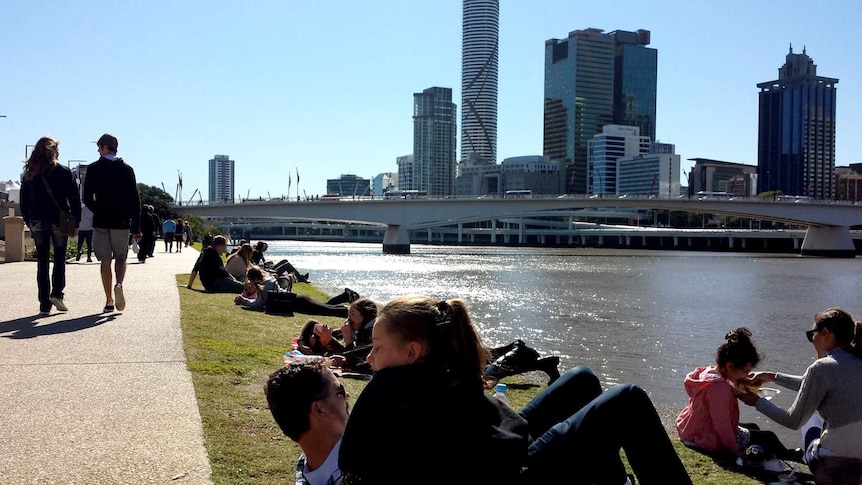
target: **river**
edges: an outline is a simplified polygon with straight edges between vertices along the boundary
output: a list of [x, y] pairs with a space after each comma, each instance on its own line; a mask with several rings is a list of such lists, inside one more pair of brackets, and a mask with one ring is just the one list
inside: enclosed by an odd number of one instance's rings
[[[815, 312], [837, 305], [862, 318], [862, 259], [831, 259], [769, 254], [683, 252], [594, 249], [564, 249], [411, 245], [412, 255], [384, 255], [380, 244], [270, 241], [266, 257], [275, 261], [287, 257], [301, 272], [309, 271], [313, 283], [334, 294], [346, 286], [381, 303], [403, 294], [423, 294], [439, 298], [465, 298], [472, 317], [487, 345], [494, 346], [520, 338], [544, 355], [560, 355], [562, 369], [584, 364], [594, 369], [605, 386], [633, 381], [646, 389], [657, 406], [680, 409], [687, 401], [682, 382], [686, 373], [698, 366], [711, 364], [727, 330], [740, 326], [749, 327], [763, 359], [757, 369], [801, 374], [816, 356], [803, 331], [810, 329]], [[779, 432], [783, 439], [796, 439], [798, 434], [787, 432], [741, 403], [741, 418]], [[785, 408], [791, 404], [795, 393], [783, 389], [773, 402]]]

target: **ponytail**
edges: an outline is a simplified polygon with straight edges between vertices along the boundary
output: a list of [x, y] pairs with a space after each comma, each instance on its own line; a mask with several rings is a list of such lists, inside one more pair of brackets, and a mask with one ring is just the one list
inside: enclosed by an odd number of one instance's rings
[[739, 327], [728, 332], [725, 336], [725, 342], [719, 346], [716, 355], [716, 364], [720, 367], [724, 367], [728, 362], [733, 364], [735, 367], [740, 368], [750, 363], [754, 366], [758, 364], [761, 358], [751, 339], [752, 335], [751, 331], [744, 327]]
[[442, 385], [449, 386], [463, 385], [483, 387], [482, 373], [488, 357], [487, 351], [482, 344], [481, 339], [471, 321], [465, 302], [459, 299], [439, 301], [423, 296], [406, 296], [397, 298], [384, 305], [379, 314], [378, 324], [383, 324], [395, 336], [403, 341], [417, 341], [427, 348], [424, 358], [437, 372]]

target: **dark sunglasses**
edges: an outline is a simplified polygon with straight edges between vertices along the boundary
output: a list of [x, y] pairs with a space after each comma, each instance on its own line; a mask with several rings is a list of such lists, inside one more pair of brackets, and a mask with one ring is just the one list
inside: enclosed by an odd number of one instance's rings
[[820, 331], [820, 329], [811, 329], [807, 331], [806, 330], [805, 334], [808, 340], [808, 341], [813, 343], [813, 338], [814, 334]]
[[[341, 382], [338, 388], [335, 392], [335, 394], [342, 398], [346, 398], [346, 390]], [[329, 397], [330, 393], [328, 393], [314, 399], [314, 401], [317, 401]]]

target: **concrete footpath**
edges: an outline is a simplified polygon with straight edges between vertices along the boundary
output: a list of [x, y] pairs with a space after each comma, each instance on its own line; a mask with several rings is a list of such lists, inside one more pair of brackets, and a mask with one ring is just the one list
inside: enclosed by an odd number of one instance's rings
[[70, 311], [62, 314], [53, 309], [50, 317], [38, 317], [36, 262], [0, 263], [0, 484], [209, 484], [211, 471], [204, 445], [201, 422], [191, 378], [182, 347], [179, 297], [175, 274], [189, 273], [199, 252], [187, 247], [180, 253], [165, 253], [163, 243], [158, 240], [154, 257], [140, 265], [131, 251], [124, 286], [127, 304], [124, 312], [101, 313], [105, 302], [98, 262], [66, 265], [65, 301]]

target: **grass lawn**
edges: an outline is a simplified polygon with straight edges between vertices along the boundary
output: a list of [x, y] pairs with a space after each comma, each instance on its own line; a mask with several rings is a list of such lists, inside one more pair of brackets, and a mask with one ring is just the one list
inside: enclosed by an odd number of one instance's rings
[[[342, 319], [297, 314], [293, 317], [272, 316], [259, 312], [246, 311], [233, 304], [233, 295], [204, 293], [198, 280], [193, 290], [179, 287], [181, 306], [181, 323], [185, 350], [193, 380], [203, 425], [205, 443], [211, 464], [213, 481], [217, 484], [277, 484], [292, 483], [295, 464], [301, 449], [280, 432], [267, 407], [263, 387], [269, 374], [283, 365], [282, 355], [290, 349], [291, 339], [298, 336], [300, 328], [308, 318], [313, 318], [339, 329]], [[672, 436], [673, 441], [695, 484], [757, 484], [762, 482], [721, 469], [712, 460], [685, 448]], [[505, 380], [510, 386], [508, 394], [512, 408], [519, 409], [543, 388], [517, 376]], [[293, 290], [324, 302], [329, 297], [308, 284], [295, 284]], [[365, 381], [343, 379], [352, 404], [365, 385]], [[177, 275], [177, 282], [184, 286], [188, 280], [188, 274]]]

